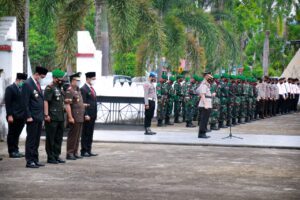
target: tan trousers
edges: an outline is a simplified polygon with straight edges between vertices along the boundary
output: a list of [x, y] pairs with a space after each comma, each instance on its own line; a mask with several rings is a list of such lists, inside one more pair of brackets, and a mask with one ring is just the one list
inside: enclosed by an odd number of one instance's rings
[[70, 124], [70, 129], [68, 134], [67, 143], [67, 155], [78, 155], [78, 151], [80, 138], [82, 129], [83, 123], [74, 122], [76, 123], [74, 124]]

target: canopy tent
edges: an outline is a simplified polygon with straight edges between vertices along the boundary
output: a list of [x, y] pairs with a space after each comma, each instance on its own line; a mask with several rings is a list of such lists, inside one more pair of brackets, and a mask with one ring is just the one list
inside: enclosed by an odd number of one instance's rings
[[298, 49], [297, 53], [295, 55], [288, 65], [287, 68], [286, 68], [281, 76], [282, 77], [286, 77], [286, 78], [290, 77], [292, 78], [296, 78], [300, 79], [300, 49]]

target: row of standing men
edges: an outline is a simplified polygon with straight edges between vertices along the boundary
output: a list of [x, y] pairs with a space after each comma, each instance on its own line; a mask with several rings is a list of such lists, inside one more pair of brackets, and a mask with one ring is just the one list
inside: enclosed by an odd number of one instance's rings
[[[211, 92], [217, 95], [208, 98], [212, 98], [212, 110], [210, 114], [209, 122], [211, 130], [217, 130], [238, 124], [242, 124], [267, 117], [275, 116], [278, 114], [285, 114], [290, 112], [297, 111], [297, 104], [299, 100], [299, 80], [291, 78], [270, 78], [266, 76], [262, 79], [257, 79], [252, 77], [238, 76], [223, 74], [222, 76], [214, 75], [210, 83], [210, 88]], [[204, 78], [195, 75], [191, 78], [180, 75], [168, 77], [164, 73], [156, 86], [157, 100], [157, 126], [172, 125], [174, 124], [169, 120], [174, 112], [174, 123], [186, 122], [186, 127], [195, 127], [192, 121], [198, 121], [198, 126], [200, 123], [200, 116], [198, 106], [200, 98], [199, 93], [197, 90]]]
[[[45, 124], [47, 163], [54, 164], [65, 163], [65, 160], [60, 157], [65, 125], [65, 112], [66, 110], [68, 124], [70, 128], [68, 133], [67, 144], [66, 159], [70, 160], [74, 160], [97, 155], [92, 152], [92, 146], [94, 127], [97, 116], [97, 104], [96, 93], [93, 87], [96, 77], [96, 72], [90, 72], [86, 73], [86, 83], [79, 89], [81, 72], [69, 76], [70, 84], [66, 90], [63, 89], [65, 78], [65, 72], [58, 69], [52, 71], [53, 80], [51, 84], [47, 85], [43, 93], [40, 83], [43, 78], [47, 75], [48, 71], [45, 67], [36, 66], [33, 76], [27, 79], [27, 74], [21, 73], [17, 73], [16, 81], [5, 89], [5, 103], [7, 116], [8, 128], [7, 142], [9, 158], [19, 158], [25, 156], [27, 168], [38, 168], [46, 165], [39, 161], [39, 154], [38, 152], [43, 123]], [[25, 155], [19, 152], [19, 137], [26, 123], [26, 134]], [[81, 150], [79, 155], [79, 147], [81, 137]]]

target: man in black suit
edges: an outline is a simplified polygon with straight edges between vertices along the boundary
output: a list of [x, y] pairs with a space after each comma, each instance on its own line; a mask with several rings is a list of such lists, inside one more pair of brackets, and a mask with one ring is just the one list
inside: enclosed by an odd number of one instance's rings
[[22, 104], [23, 99], [21, 94], [22, 88], [24, 82], [27, 78], [27, 74], [23, 73], [17, 73], [16, 81], [12, 84], [7, 87], [5, 91], [5, 104], [7, 116], [8, 128], [7, 142], [9, 157], [12, 158], [20, 158], [25, 156], [23, 154], [19, 152], [19, 147], [18, 147], [20, 135], [24, 127], [25, 123], [24, 115], [25, 113], [25, 108], [23, 102]]
[[35, 72], [32, 77], [31, 77], [25, 81], [22, 92], [25, 109], [25, 116], [27, 128], [27, 133], [26, 144], [25, 155], [27, 163], [25, 167], [32, 168], [38, 168], [44, 165], [39, 162], [38, 154], [38, 150], [40, 141], [40, 137], [42, 128], [42, 123], [44, 119], [44, 99], [40, 84], [40, 82], [46, 75], [48, 71], [47, 69], [37, 66]]
[[94, 127], [97, 116], [97, 100], [96, 93], [93, 87], [95, 83], [96, 77], [96, 73], [94, 72], [89, 72], [87, 73], [86, 74], [86, 82], [84, 86], [80, 89], [82, 94], [83, 102], [84, 104], [88, 104], [88, 106], [85, 111], [83, 128], [82, 132], [81, 141], [81, 156], [88, 157], [92, 156], [96, 156], [98, 155], [91, 152], [92, 146]]

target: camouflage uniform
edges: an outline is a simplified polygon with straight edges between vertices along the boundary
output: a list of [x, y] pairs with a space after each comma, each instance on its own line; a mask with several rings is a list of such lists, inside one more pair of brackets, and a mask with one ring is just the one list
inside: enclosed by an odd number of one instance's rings
[[236, 123], [241, 123], [242, 121], [242, 116], [243, 118], [242, 114], [243, 110], [242, 109], [242, 102], [244, 98], [243, 95], [243, 85], [241, 81], [241, 77], [239, 76], [238, 75], [237, 91], [236, 100], [235, 104], [236, 103], [237, 116], [238, 122]]
[[194, 111], [195, 111], [194, 105], [195, 105], [194, 101], [195, 98], [193, 97], [197, 96], [195, 89], [195, 88], [191, 82], [187, 80], [183, 87], [184, 102], [185, 108], [184, 106], [185, 111], [186, 127], [195, 127], [192, 123]]
[[162, 126], [162, 123], [165, 116], [165, 106], [167, 98], [167, 93], [165, 81], [166, 82], [165, 76], [164, 78], [163, 76], [161, 81], [157, 83], [156, 88], [158, 102], [157, 100], [157, 116], [158, 126]]
[[174, 124], [170, 122], [170, 118], [172, 114], [173, 108], [174, 98], [174, 94], [175, 94], [174, 90], [172, 86], [174, 81], [175, 81], [175, 77], [170, 77], [170, 79], [169, 81], [165, 83], [165, 88], [167, 92], [167, 100], [165, 106], [165, 124], [168, 125], [172, 125]]
[[175, 91], [174, 98], [174, 123], [180, 123], [179, 119], [181, 111], [182, 101], [183, 96], [181, 82], [180, 84], [182, 76], [181, 78], [180, 74], [177, 78], [177, 80], [174, 84], [174, 93]]
[[[220, 89], [219, 85], [216, 80], [211, 84], [211, 91], [212, 95], [214, 92], [216, 95], [212, 97], [212, 109], [209, 120], [211, 130], [219, 130], [218, 126], [217, 128], [218, 121], [219, 123], [220, 111], [219, 113], [220, 107]], [[218, 79], [219, 77], [220, 76], [214, 75], [214, 79]]]
[[[227, 82], [226, 83], [223, 79], [220, 83], [220, 102], [221, 104], [220, 109], [219, 126], [221, 128], [226, 128], [228, 127], [224, 125], [224, 121], [227, 120], [227, 113], [228, 92], [229, 90]], [[227, 78], [227, 76], [223, 76], [223, 78]]]

